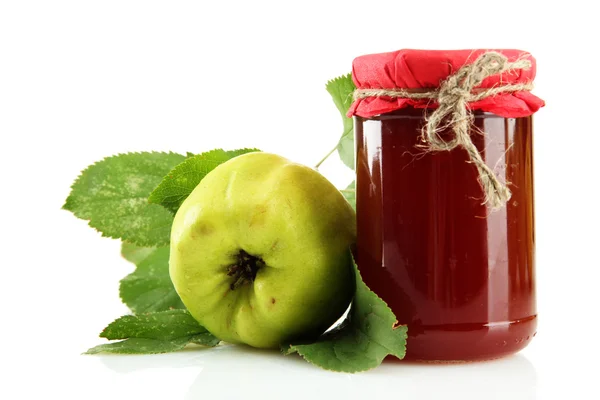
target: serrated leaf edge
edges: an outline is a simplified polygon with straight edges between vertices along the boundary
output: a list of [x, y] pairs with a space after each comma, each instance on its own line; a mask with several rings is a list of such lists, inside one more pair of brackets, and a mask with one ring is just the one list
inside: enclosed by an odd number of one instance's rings
[[161, 206], [174, 214], [176, 212], [169, 207], [162, 204], [164, 198], [158, 196], [158, 190], [165, 184], [169, 183], [172, 178], [173, 174], [179, 174], [179, 171], [185, 164], [193, 162], [194, 159], [199, 158], [209, 161], [218, 161], [215, 159], [211, 159], [209, 154], [218, 151], [226, 153], [234, 153], [242, 151], [247, 151], [244, 154], [255, 152], [260, 152], [261, 150], [254, 148], [245, 148], [230, 150], [225, 150], [221, 148], [217, 148], [205, 152], [188, 157], [171, 169], [168, 174], [167, 174], [150, 194], [147, 201], [151, 204], [155, 204]]
[[136, 152], [131, 152], [119, 153], [109, 156], [103, 158], [90, 164], [80, 172], [73, 182], [69, 188], [69, 194], [66, 199], [61, 209], [72, 212], [77, 218], [86, 219], [80, 217], [72, 210], [68, 208], [68, 202], [71, 197], [71, 193], [75, 186], [78, 182], [88, 170], [110, 159], [131, 155], [157, 154], [170, 155], [178, 155], [184, 157], [182, 154], [170, 151], [166, 152], [158, 151], [140, 151]]

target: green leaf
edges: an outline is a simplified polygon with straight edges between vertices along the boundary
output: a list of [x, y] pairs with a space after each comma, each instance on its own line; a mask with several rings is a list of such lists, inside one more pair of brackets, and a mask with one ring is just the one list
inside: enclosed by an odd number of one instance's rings
[[191, 315], [187, 310], [170, 310], [160, 312], [148, 313], [141, 315], [127, 315], [119, 318], [111, 323], [101, 332], [100, 337], [112, 340], [131, 338], [144, 338], [151, 339], [168, 340], [207, 332]]
[[120, 295], [123, 302], [136, 314], [151, 312], [163, 311], [171, 309], [184, 309], [184, 306], [175, 290], [169, 275], [169, 246], [163, 246], [155, 249], [144, 258], [137, 263], [137, 267], [135, 271], [120, 281]]
[[220, 164], [245, 153], [261, 151], [257, 149], [242, 149], [230, 151], [225, 151], [221, 149], [216, 149], [186, 159], [185, 161], [178, 165], [171, 171], [168, 174], [150, 195], [149, 202], [155, 204], [160, 204], [171, 212], [175, 213], [183, 202], [206, 175]]
[[141, 247], [127, 242], [123, 242], [121, 248], [121, 254], [126, 260], [131, 262], [135, 264], [139, 263], [151, 254], [156, 248], [154, 247]]
[[170, 170], [186, 158], [176, 153], [145, 152], [122, 154], [106, 158], [84, 170], [75, 182], [63, 208], [73, 212], [78, 218], [89, 220], [89, 225], [101, 232], [103, 236], [118, 238], [142, 246], [158, 246], [168, 244], [173, 215], [159, 206], [148, 203], [148, 196]]
[[85, 354], [97, 354], [103, 352], [121, 354], [157, 354], [177, 351], [182, 349], [190, 342], [190, 338], [185, 337], [171, 340], [141, 339], [133, 338], [111, 343], [102, 344], [89, 349]]
[[111, 340], [126, 339], [121, 341], [99, 345], [88, 350], [85, 354], [96, 354], [102, 352], [126, 354], [151, 354], [171, 352], [182, 349], [188, 344], [193, 343], [212, 347], [217, 345], [220, 340], [212, 335], [195, 321], [187, 310], [172, 310], [135, 316], [124, 316], [109, 324], [99, 336]]
[[407, 332], [406, 326], [396, 326], [396, 318], [385, 302], [369, 289], [363, 281], [355, 264], [356, 282], [356, 291], [349, 317], [341, 326], [324, 335], [316, 343], [291, 345], [281, 348], [285, 355], [297, 352], [309, 362], [325, 369], [343, 372], [356, 372], [368, 370], [380, 365], [384, 358], [389, 354], [401, 359], [405, 356]]
[[346, 188], [346, 189], [341, 190], [342, 193], [348, 202], [351, 204], [352, 208], [356, 210], [356, 194], [355, 181], [351, 182]]
[[351, 74], [347, 74], [329, 81], [326, 86], [326, 90], [330, 93], [335, 104], [341, 115], [343, 123], [343, 131], [337, 146], [338, 153], [341, 159], [349, 168], [354, 169], [354, 134], [353, 119], [346, 116], [353, 99], [352, 95], [356, 87], [352, 80]]

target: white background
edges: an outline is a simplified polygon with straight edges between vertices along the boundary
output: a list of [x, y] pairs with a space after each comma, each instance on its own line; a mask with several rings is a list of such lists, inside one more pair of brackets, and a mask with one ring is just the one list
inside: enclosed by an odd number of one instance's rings
[[[589, 2], [480, 1], [342, 1], [297, 2], [229, 1], [52, 1], [0, 0], [0, 136], [1, 328], [2, 399], [62, 398], [67, 399], [324, 398], [338, 394], [348, 398], [544, 399], [560, 395], [572, 398], [597, 398], [599, 262], [598, 121], [598, 17]], [[214, 148], [258, 147], [313, 166], [336, 142], [342, 125], [324, 86], [327, 80], [349, 71], [354, 56], [403, 48], [481, 48], [518, 48], [531, 51], [539, 62], [535, 93], [548, 102], [535, 118], [536, 201], [539, 328], [534, 342], [519, 355], [494, 362], [441, 366], [387, 363], [371, 372], [354, 375], [324, 372], [295, 357], [234, 347], [157, 356], [83, 356], [79, 353], [102, 341], [96, 336], [106, 324], [127, 311], [118, 299], [118, 280], [133, 270], [119, 255], [119, 242], [104, 238], [61, 208], [78, 171], [106, 156], [127, 151], [164, 150], [200, 152]], [[345, 185], [353, 176], [334, 156], [322, 170], [336, 185]]]

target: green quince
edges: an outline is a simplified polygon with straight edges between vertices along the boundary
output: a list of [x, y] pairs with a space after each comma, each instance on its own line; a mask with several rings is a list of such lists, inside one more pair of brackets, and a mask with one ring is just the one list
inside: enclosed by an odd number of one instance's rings
[[182, 204], [175, 217], [171, 234], [170, 275], [178, 294], [194, 318], [214, 335], [227, 342], [247, 344], [259, 348], [274, 348], [294, 340], [314, 340], [341, 317], [349, 305], [355, 290], [354, 274], [350, 248], [355, 241], [356, 231], [354, 210], [339, 191], [317, 171], [273, 154], [257, 152], [239, 156], [222, 164], [209, 173]]

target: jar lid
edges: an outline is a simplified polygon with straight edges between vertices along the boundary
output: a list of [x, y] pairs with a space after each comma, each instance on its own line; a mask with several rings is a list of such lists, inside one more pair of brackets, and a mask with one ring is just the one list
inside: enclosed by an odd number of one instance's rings
[[[544, 101], [530, 93], [536, 70], [536, 61], [530, 53], [514, 49], [492, 50], [424, 50], [404, 49], [399, 51], [361, 56], [353, 61], [352, 77], [357, 89], [355, 93], [355, 100], [349, 109], [348, 116], [370, 117], [408, 107], [423, 108], [438, 108], [440, 91], [445, 89], [443, 85], [453, 79], [452, 87], [446, 88], [455, 94], [461, 91], [469, 109], [491, 112], [504, 117], [521, 117], [531, 115], [544, 105]], [[505, 63], [507, 68], [497, 68], [499, 63]]]

